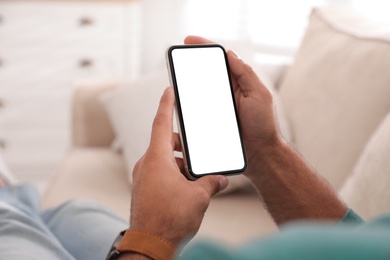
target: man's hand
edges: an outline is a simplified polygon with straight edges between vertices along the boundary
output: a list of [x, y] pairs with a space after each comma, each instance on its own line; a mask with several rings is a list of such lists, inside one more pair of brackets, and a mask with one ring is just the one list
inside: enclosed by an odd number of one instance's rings
[[[227, 51], [229, 64], [231, 71], [233, 87], [244, 140], [248, 159], [248, 168], [244, 174], [251, 179], [255, 171], [254, 167], [259, 161], [259, 154], [264, 152], [268, 147], [273, 148], [277, 143], [281, 142], [282, 137], [279, 132], [278, 126], [274, 114], [274, 107], [271, 93], [264, 85], [250, 66], [242, 60], [232, 51]], [[187, 44], [201, 44], [212, 43], [209, 40], [196, 36], [187, 36], [184, 42]]]
[[190, 181], [185, 178], [183, 174], [183, 163], [182, 159], [175, 158], [173, 152], [181, 150], [179, 136], [173, 133], [172, 121], [174, 108], [174, 94], [172, 88], [167, 88], [162, 96], [156, 116], [153, 123], [152, 133], [150, 145], [144, 156], [137, 163], [133, 172], [133, 186], [130, 224], [132, 229], [146, 231], [160, 236], [166, 239], [176, 246], [195, 235], [200, 227], [204, 214], [209, 204], [211, 196], [226, 188], [228, 184], [227, 178], [223, 176], [209, 176], [203, 177], [195, 181]]
[[[277, 224], [281, 224], [291, 220], [304, 219], [326, 219], [339, 220], [347, 211], [346, 205], [338, 199], [337, 195], [332, 189], [283, 139], [280, 134], [274, 112], [274, 107], [271, 94], [251, 68], [235, 55], [232, 51], [228, 51], [228, 56], [232, 77], [234, 92], [248, 158], [248, 168], [244, 174], [250, 179], [261, 196], [268, 210]], [[190, 36], [185, 39], [185, 44], [201, 44], [210, 43], [210, 41], [200, 37]]]

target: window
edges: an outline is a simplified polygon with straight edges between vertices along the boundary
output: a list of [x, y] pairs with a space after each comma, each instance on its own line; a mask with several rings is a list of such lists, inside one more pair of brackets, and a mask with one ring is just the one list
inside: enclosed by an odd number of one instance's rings
[[308, 16], [312, 7], [323, 3], [323, 0], [296, 0], [292, 1], [286, 0], [275, 0], [271, 1], [261, 0], [187, 0], [184, 6], [183, 24], [182, 29], [183, 33], [188, 33], [202, 35], [224, 42], [231, 41], [249, 42], [254, 44], [258, 48], [268, 52], [289, 55], [298, 45], [302, 36]]
[[232, 42], [239, 42], [251, 46], [252, 50], [258, 55], [264, 54], [278, 56], [292, 56], [295, 50], [299, 45], [305, 29], [311, 10], [314, 6], [328, 5], [349, 6], [357, 9], [369, 17], [385, 22], [390, 22], [386, 0], [281, 0], [205, 0], [186, 0], [183, 6], [183, 13], [181, 31], [182, 36], [189, 34], [202, 35], [216, 40], [223, 43]]

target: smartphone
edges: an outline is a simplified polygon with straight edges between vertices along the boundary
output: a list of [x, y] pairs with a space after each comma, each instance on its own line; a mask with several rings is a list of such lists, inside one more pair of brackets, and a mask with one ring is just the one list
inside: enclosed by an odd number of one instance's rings
[[215, 44], [203, 44], [199, 45], [177, 45], [169, 47], [166, 53], [167, 65], [171, 83], [174, 89], [176, 100], [176, 116], [178, 123], [178, 128], [182, 146], [183, 156], [187, 177], [193, 180], [206, 175], [218, 174], [229, 175], [238, 174], [244, 172], [247, 166], [246, 154], [240, 127], [226, 52], [222, 46]]

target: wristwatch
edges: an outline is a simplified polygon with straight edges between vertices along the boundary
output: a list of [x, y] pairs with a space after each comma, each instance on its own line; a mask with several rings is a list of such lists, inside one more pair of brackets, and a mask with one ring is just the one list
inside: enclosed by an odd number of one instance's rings
[[108, 254], [106, 258], [106, 260], [116, 260], [120, 256], [120, 252], [117, 249], [119, 245], [120, 241], [121, 242], [124, 235], [126, 231], [127, 230], [124, 230], [120, 232], [115, 239]]
[[119, 233], [114, 242], [106, 258], [108, 260], [114, 260], [118, 259], [121, 254], [128, 253], [134, 253], [141, 254], [150, 258], [154, 260], [169, 260], [173, 258], [175, 254], [175, 248], [170, 242], [163, 238], [154, 234], [148, 232], [128, 229], [123, 231]]

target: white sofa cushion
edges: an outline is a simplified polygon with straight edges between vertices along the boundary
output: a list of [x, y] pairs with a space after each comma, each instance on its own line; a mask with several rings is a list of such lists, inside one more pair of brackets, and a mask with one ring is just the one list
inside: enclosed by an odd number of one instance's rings
[[66, 155], [54, 177], [50, 181], [42, 197], [40, 208], [45, 209], [49, 209], [73, 199], [84, 199], [93, 200], [105, 205], [112, 210], [125, 219], [129, 219], [130, 211], [130, 186], [127, 179], [123, 157], [111, 149], [106, 147], [87, 147], [74, 147]]
[[[102, 94], [102, 99], [111, 120], [118, 139], [116, 141], [123, 149], [127, 167], [128, 177], [131, 183], [131, 175], [135, 164], [145, 152], [149, 144], [152, 124], [163, 90], [169, 85], [168, 75], [165, 68], [153, 74], [151, 74], [136, 81], [125, 85], [108, 93]], [[280, 99], [275, 91], [272, 83], [267, 77], [261, 68], [256, 69], [261, 76], [265, 84], [274, 92], [276, 109], [280, 124], [281, 131], [286, 140], [290, 142], [290, 135], [289, 128], [284, 116], [283, 109]], [[250, 186], [249, 181], [242, 175], [229, 177], [229, 187], [224, 191], [225, 193]], [[176, 124], [174, 124], [174, 129], [177, 129]]]
[[347, 176], [351, 174], [353, 168], [367, 141], [390, 109], [390, 44], [390, 28], [367, 21], [350, 11], [336, 9], [322, 8], [313, 10], [308, 27], [300, 48], [296, 55], [295, 62], [289, 70], [281, 86], [280, 93], [294, 138], [294, 144], [297, 149], [319, 173], [323, 176], [337, 189], [342, 185]]
[[122, 86], [108, 93], [104, 93], [101, 97], [113, 126], [116, 136], [115, 142], [123, 151], [126, 162], [129, 180], [131, 181], [132, 177], [132, 171], [136, 163], [143, 155], [148, 147], [150, 139], [152, 123], [159, 104], [159, 100], [164, 90], [169, 84], [168, 75], [165, 69], [130, 83], [126, 83]]
[[361, 155], [352, 175], [347, 180], [340, 192], [341, 198], [353, 209], [364, 218], [369, 219], [373, 218], [390, 211], [390, 112], [372, 137]]

